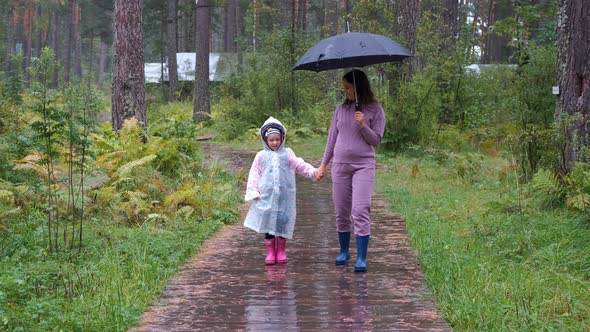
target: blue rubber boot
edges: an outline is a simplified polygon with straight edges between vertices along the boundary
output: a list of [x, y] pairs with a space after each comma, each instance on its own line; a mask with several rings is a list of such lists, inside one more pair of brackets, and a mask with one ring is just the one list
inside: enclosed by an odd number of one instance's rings
[[357, 249], [357, 260], [356, 262], [354, 271], [357, 272], [364, 272], [367, 270], [366, 265], [366, 260], [369, 238], [371, 237], [368, 235], [366, 236], [358, 236], [356, 237]]
[[335, 264], [338, 265], [342, 265], [346, 263], [346, 261], [350, 259], [349, 246], [351, 233], [349, 232], [338, 232], [339, 241], [340, 247], [340, 252], [338, 256], [336, 258]]

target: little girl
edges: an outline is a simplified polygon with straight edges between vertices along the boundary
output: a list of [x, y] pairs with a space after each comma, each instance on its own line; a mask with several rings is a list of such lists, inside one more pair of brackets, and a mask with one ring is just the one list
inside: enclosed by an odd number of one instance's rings
[[296, 192], [295, 173], [314, 179], [316, 175], [316, 168], [295, 155], [291, 149], [284, 147], [286, 128], [276, 119], [270, 116], [260, 129], [261, 137], [264, 149], [256, 154], [249, 173], [245, 200], [252, 203], [244, 222], [245, 226], [259, 233], [265, 233], [265, 244], [267, 251], [267, 255], [265, 259], [265, 264], [270, 265], [277, 263], [287, 263], [287, 257], [285, 249], [287, 239], [292, 239], [293, 235], [296, 217]]

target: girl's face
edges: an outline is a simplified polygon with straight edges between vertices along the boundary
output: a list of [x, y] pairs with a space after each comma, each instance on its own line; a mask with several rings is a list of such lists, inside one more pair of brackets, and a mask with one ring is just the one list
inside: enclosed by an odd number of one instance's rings
[[280, 146], [282, 142], [282, 140], [281, 135], [277, 134], [272, 134], [267, 137], [267, 143], [270, 148], [274, 151], [278, 149]]
[[355, 101], [355, 95], [354, 88], [353, 84], [350, 83], [345, 80], [342, 80], [342, 83], [344, 88], [344, 92], [347, 99], [351, 101]]

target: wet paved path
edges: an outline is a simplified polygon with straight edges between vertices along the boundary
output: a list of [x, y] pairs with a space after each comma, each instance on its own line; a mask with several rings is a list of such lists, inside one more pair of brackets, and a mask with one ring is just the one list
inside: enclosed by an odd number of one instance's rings
[[[399, 216], [391, 213], [382, 199], [376, 196], [372, 209], [372, 234], [367, 257], [368, 273], [357, 273], [353, 271], [356, 254], [356, 243], [351, 239], [352, 258], [347, 265], [335, 266], [334, 259], [338, 252], [338, 244], [330, 193], [331, 182], [329, 176], [318, 183], [298, 176], [297, 209], [298, 216], [294, 239], [287, 242], [288, 263], [283, 265], [265, 266], [263, 236], [243, 227], [240, 222], [225, 227], [205, 243], [198, 254], [188, 261], [179, 273], [170, 280], [159, 301], [143, 315], [140, 325], [131, 331], [400, 331], [450, 331], [448, 325], [438, 314], [417, 259], [409, 246], [404, 222]], [[233, 155], [234, 160], [245, 162], [247, 169], [254, 155]]]

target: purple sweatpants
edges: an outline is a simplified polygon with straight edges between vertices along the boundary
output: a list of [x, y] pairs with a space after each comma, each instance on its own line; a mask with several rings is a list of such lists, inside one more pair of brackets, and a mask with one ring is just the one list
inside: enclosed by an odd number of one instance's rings
[[375, 164], [355, 164], [333, 163], [331, 168], [332, 182], [332, 194], [336, 215], [336, 227], [338, 232], [349, 232], [354, 231], [355, 236], [363, 236], [370, 235], [370, 212], [371, 200], [374, 186], [375, 170]]

